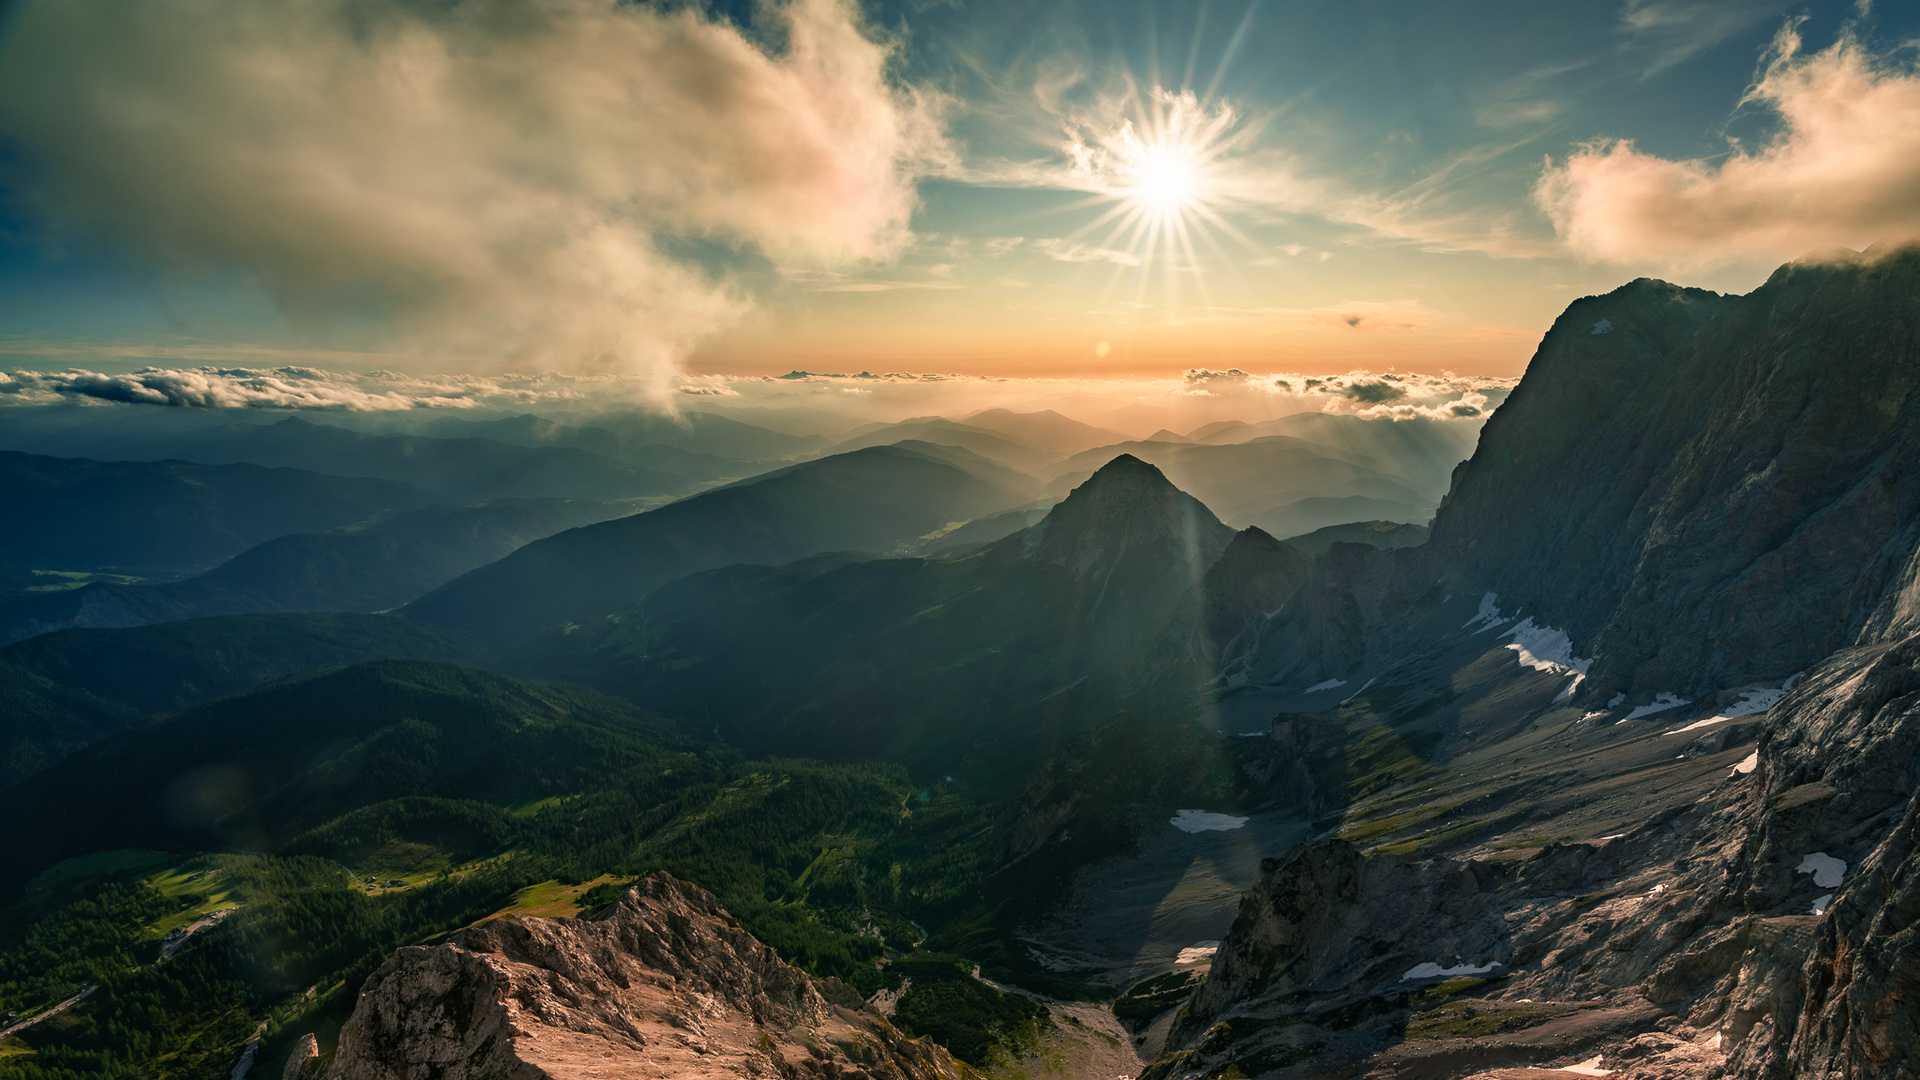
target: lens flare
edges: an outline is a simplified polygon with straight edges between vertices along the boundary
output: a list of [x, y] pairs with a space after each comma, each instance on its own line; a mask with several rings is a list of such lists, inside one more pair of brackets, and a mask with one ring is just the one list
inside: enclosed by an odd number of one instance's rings
[[1073, 233], [1069, 240], [1095, 242], [1121, 270], [1160, 264], [1169, 271], [1198, 269], [1200, 258], [1194, 242], [1218, 248], [1216, 233], [1252, 246], [1221, 214], [1231, 206], [1233, 186], [1225, 157], [1245, 134], [1239, 115], [1224, 102], [1203, 102], [1191, 89], [1177, 92], [1156, 88], [1131, 100], [1129, 116], [1108, 127], [1081, 126], [1063, 148], [1090, 198], [1072, 208], [1106, 205], [1105, 211]]
[[1148, 214], [1161, 217], [1180, 214], [1200, 201], [1202, 190], [1199, 156], [1193, 147], [1176, 143], [1142, 145], [1138, 158], [1132, 165], [1133, 182], [1127, 196]]

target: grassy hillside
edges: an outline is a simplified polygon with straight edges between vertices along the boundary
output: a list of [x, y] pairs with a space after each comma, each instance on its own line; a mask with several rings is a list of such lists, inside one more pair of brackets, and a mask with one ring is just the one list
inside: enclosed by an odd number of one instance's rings
[[376, 661], [304, 674], [120, 731], [0, 794], [0, 818], [39, 821], [41, 828], [19, 839], [8, 874], [30, 873], [86, 851], [109, 847], [146, 847], [167, 850], [273, 850], [293, 837], [354, 809], [405, 796], [509, 802], [578, 790], [632, 766], [658, 760], [658, 741], [671, 735], [671, 727], [596, 693], [525, 684], [468, 668], [415, 661]]
[[[810, 971], [845, 978], [866, 994], [898, 982], [874, 961], [912, 958], [922, 924], [982, 926], [993, 908], [982, 892], [992, 813], [949, 783], [915, 784], [899, 767], [746, 760], [722, 744], [695, 742], [612, 698], [431, 663], [372, 663], [310, 673], [126, 730], [0, 797], [0, 811], [15, 821], [30, 808], [40, 829], [12, 851], [0, 892], [12, 905], [0, 927], [0, 1008], [31, 1012], [59, 1001], [82, 978], [101, 988], [76, 1009], [10, 1043], [3, 1067], [20, 1078], [198, 1077], [227, 1068], [262, 1021], [269, 1073], [302, 1031], [336, 1032], [365, 976], [397, 946], [431, 941], [496, 910], [564, 912], [609, 901], [627, 879], [661, 868], [713, 890], [746, 928]], [[957, 995], [969, 1008], [937, 1026], [977, 1056], [1031, 1035], [1030, 1011], [984, 986], [944, 986], [932, 979], [909, 1001], [923, 1014]], [[175, 957], [156, 963], [163, 933], [195, 923], [203, 928]]]
[[0, 648], [0, 786], [8, 785], [135, 721], [248, 689], [310, 668], [381, 658], [401, 658], [478, 664], [486, 661], [481, 645], [469, 637], [443, 629], [372, 615], [244, 615], [198, 619], [138, 628], [65, 630]]

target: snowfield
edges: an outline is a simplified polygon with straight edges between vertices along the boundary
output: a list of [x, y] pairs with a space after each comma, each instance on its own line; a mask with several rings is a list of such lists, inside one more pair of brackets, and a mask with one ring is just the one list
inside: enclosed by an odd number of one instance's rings
[[1652, 703], [1634, 708], [1618, 723], [1623, 723], [1690, 704], [1690, 700], [1680, 698], [1673, 693], [1663, 692], [1657, 695]]
[[1824, 852], [1814, 852], [1805, 856], [1795, 870], [1796, 874], [1812, 873], [1814, 885], [1823, 888], [1834, 888], [1840, 885], [1844, 878], [1848, 865], [1845, 861], [1829, 856]]
[[1460, 964], [1452, 967], [1444, 968], [1433, 962], [1422, 963], [1410, 969], [1401, 977], [1401, 981], [1439, 977], [1448, 977], [1485, 974], [1503, 966], [1500, 962], [1495, 961], [1479, 966]]
[[1239, 817], [1193, 809], [1182, 809], [1177, 811], [1169, 823], [1183, 832], [1193, 834], [1209, 831], [1227, 831], [1243, 827], [1250, 819], [1246, 817]]

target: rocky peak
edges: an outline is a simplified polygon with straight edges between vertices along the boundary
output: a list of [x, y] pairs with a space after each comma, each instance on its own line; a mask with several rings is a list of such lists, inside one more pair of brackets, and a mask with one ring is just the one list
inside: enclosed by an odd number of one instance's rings
[[1334, 676], [1416, 646], [1407, 636], [1436, 602], [1493, 593], [1504, 616], [1566, 633], [1575, 656], [1593, 658], [1576, 700], [1591, 706], [1622, 693], [1639, 703], [1665, 692], [1692, 698], [1735, 686], [1779, 682], [1843, 647], [1897, 639], [1920, 626], [1920, 474], [1907, 467], [1920, 448], [1920, 246], [1861, 257], [1789, 264], [1746, 296], [1726, 296], [1645, 280], [1574, 302], [1548, 332], [1517, 389], [1486, 425], [1474, 456], [1460, 466], [1424, 549], [1370, 554], [1344, 570], [1323, 559], [1301, 600], [1298, 632], [1278, 635], [1264, 677], [1313, 677], [1330, 634], [1341, 640]]
[[1110, 461], [1069, 494], [1028, 537], [1029, 552], [1040, 559], [1069, 567], [1082, 576], [1107, 568], [1130, 553], [1163, 560], [1171, 559], [1204, 573], [1226, 548], [1235, 534], [1202, 503], [1173, 485], [1156, 467], [1127, 453]]
[[403, 948], [369, 977], [323, 1076], [327, 1080], [520, 1080], [641, 1077], [882, 1077], [905, 1080], [967, 1077], [973, 1073], [928, 1039], [908, 1039], [883, 1019], [864, 1011], [859, 996], [837, 980], [818, 980], [790, 966], [737, 924], [705, 890], [658, 872], [635, 885], [607, 911], [588, 919], [507, 916], [470, 927], [440, 946]]

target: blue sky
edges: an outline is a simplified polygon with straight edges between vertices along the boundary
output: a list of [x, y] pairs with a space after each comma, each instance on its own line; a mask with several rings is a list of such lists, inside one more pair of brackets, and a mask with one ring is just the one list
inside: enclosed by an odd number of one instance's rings
[[[1570, 300], [1644, 274], [1744, 292], [1787, 257], [1920, 233], [1920, 74], [1914, 6], [1633, 0], [1627, 3], [885, 3], [663, 8], [555, 0], [536, 27], [501, 3], [363, 5], [386, 16], [356, 30], [339, 0], [288, 0], [279, 22], [218, 2], [166, 19], [168, 3], [19, 4], [0, 72], [6, 186], [0, 212], [0, 366], [319, 362], [344, 367], [734, 372], [856, 369], [1062, 375], [1160, 374], [1200, 366], [1331, 373], [1369, 367], [1517, 375], [1547, 322]], [[1203, 138], [1168, 129], [1176, 115], [1210, 131]]]

